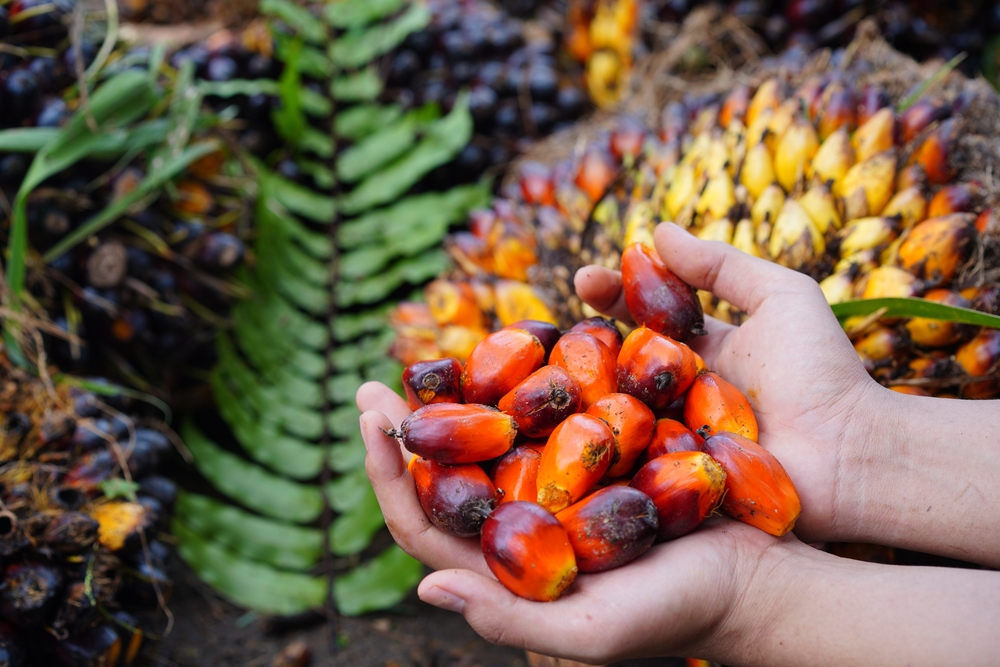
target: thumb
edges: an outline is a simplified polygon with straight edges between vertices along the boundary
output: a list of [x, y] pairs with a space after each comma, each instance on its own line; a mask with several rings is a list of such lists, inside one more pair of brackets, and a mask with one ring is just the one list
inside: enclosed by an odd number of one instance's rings
[[654, 236], [656, 250], [669, 268], [683, 280], [697, 288], [709, 291], [751, 315], [767, 297], [779, 293], [819, 291], [815, 281], [805, 275], [771, 262], [751, 256], [728, 244], [717, 241], [703, 241], [672, 223], [664, 223], [657, 226]]

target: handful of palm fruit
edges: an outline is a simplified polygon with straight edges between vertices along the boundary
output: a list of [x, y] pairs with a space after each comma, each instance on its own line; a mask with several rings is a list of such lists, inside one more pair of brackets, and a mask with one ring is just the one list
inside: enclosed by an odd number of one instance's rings
[[556, 600], [580, 572], [600, 572], [624, 565], [644, 553], [655, 541], [675, 539], [689, 533], [718, 508], [736, 518], [778, 537], [792, 529], [801, 507], [794, 484], [775, 457], [757, 444], [757, 425], [748, 399], [735, 387], [707, 369], [701, 357], [683, 342], [704, 333], [702, 309], [693, 289], [672, 273], [652, 251], [637, 243], [626, 248], [621, 260], [628, 311], [640, 325], [624, 338], [614, 322], [598, 317], [583, 320], [564, 333], [550, 323], [532, 320], [514, 323], [485, 337], [470, 353], [463, 367], [455, 358], [416, 362], [403, 372], [403, 385], [413, 413], [393, 433], [414, 456], [409, 465], [423, 510], [436, 527], [455, 536], [481, 535], [482, 551], [492, 572], [511, 591], [530, 600]]

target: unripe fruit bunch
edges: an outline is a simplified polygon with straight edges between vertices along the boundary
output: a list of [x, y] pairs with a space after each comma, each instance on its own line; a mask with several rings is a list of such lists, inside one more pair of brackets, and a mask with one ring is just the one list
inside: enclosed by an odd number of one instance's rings
[[673, 274], [653, 252], [638, 244], [627, 247], [622, 258], [626, 303], [638, 326], [624, 338], [615, 323], [595, 316], [563, 332], [545, 321], [521, 321], [486, 336], [470, 353], [463, 367], [455, 358], [415, 362], [403, 372], [404, 389], [412, 412], [393, 433], [413, 456], [409, 466], [422, 508], [435, 527], [459, 538], [480, 534], [483, 553], [492, 572], [513, 593], [536, 601], [556, 600], [580, 572], [599, 572], [627, 564], [657, 542], [689, 534], [717, 509], [778, 537], [792, 529], [801, 507], [792, 481], [775, 457], [757, 443], [758, 429], [749, 401], [740, 390], [706, 368], [703, 360], [684, 342], [704, 333], [702, 309], [693, 289]]

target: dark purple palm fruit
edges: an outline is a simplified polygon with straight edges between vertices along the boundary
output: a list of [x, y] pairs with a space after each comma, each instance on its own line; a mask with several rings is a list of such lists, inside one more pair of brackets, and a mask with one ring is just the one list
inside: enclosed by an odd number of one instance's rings
[[234, 59], [225, 55], [214, 55], [208, 62], [206, 70], [206, 78], [211, 81], [218, 82], [223, 82], [231, 80], [236, 77], [239, 67]]
[[56, 645], [56, 657], [58, 664], [73, 667], [88, 665], [113, 665], [117, 663], [122, 651], [122, 641], [113, 627], [107, 623], [102, 623], [91, 628], [61, 640]]
[[210, 269], [218, 269], [225, 270], [233, 267], [242, 261], [245, 253], [245, 247], [242, 241], [234, 235], [224, 232], [212, 232], [205, 235], [196, 259], [198, 263]]
[[35, 123], [39, 127], [59, 127], [69, 120], [71, 114], [66, 104], [61, 98], [55, 97], [47, 97], [43, 101]]
[[15, 70], [8, 75], [3, 85], [3, 95], [2, 122], [9, 126], [18, 126], [34, 114], [39, 104], [40, 99], [36, 76], [28, 69], [21, 68]]
[[9, 565], [0, 584], [0, 616], [10, 623], [21, 628], [34, 628], [48, 622], [56, 606], [63, 587], [63, 575], [59, 569], [45, 564], [33, 562]]

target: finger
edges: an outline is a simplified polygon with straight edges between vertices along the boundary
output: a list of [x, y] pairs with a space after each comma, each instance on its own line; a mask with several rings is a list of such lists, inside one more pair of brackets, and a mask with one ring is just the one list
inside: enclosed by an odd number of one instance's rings
[[394, 428], [399, 428], [402, 421], [412, 412], [405, 400], [384, 384], [377, 382], [367, 382], [360, 386], [356, 394], [356, 404], [362, 413], [372, 410], [377, 410], [389, 418]]
[[404, 551], [432, 568], [461, 567], [483, 572], [487, 570], [479, 548], [478, 541], [452, 537], [434, 527], [425, 515], [417, 497], [414, 483], [406, 468], [402, 452], [396, 440], [382, 432], [392, 427], [390, 420], [378, 411], [367, 411], [361, 417], [361, 432], [367, 450], [365, 467], [388, 528], [399, 545]]
[[574, 285], [578, 296], [586, 303], [605, 315], [615, 318], [631, 325], [633, 321], [626, 307], [620, 272], [594, 265], [588, 265], [578, 270], [574, 277]]
[[654, 235], [655, 248], [665, 262], [681, 279], [697, 288], [709, 291], [751, 315], [755, 312], [764, 299], [773, 294], [802, 290], [809, 284], [816, 285], [807, 276], [745, 253], [730, 245], [716, 241], [703, 241], [672, 223], [664, 223], [657, 226]]

